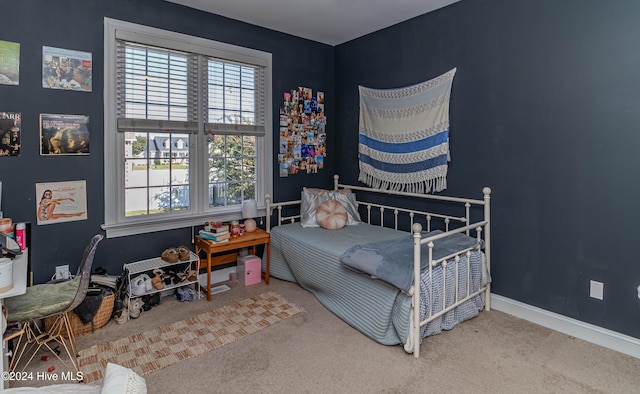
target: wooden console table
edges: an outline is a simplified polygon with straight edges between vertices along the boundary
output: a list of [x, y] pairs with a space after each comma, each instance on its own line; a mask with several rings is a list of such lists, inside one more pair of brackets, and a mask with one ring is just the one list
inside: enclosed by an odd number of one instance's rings
[[203, 239], [198, 236], [195, 237], [195, 251], [198, 256], [201, 249], [206, 255], [206, 259], [200, 259], [200, 268], [207, 268], [207, 285], [206, 290], [207, 300], [211, 301], [211, 269], [212, 267], [237, 261], [238, 254], [238, 250], [244, 248], [249, 248], [251, 254], [256, 254], [256, 246], [264, 244], [266, 248], [266, 269], [262, 276], [266, 284], [269, 284], [270, 253], [270, 234], [263, 230], [257, 229], [252, 232], [246, 232], [242, 235], [235, 238], [231, 238], [228, 242], [218, 243]]

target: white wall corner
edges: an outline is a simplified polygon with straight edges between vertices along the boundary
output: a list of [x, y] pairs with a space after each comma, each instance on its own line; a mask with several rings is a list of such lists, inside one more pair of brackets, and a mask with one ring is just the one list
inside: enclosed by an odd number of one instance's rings
[[640, 339], [639, 339], [606, 329], [558, 314], [495, 294], [491, 294], [491, 308], [540, 325], [621, 353], [629, 355], [636, 358], [640, 358]]

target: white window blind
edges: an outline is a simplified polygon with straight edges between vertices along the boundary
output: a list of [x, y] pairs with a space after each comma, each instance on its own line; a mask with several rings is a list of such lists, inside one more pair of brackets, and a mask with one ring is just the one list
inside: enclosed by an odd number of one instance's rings
[[117, 84], [118, 132], [142, 130], [157, 132], [165, 132], [176, 131], [194, 133], [198, 131], [196, 97], [198, 91], [197, 56], [155, 47], [117, 40]]
[[208, 59], [208, 121], [205, 127], [206, 131], [221, 134], [240, 134], [262, 136], [265, 132], [264, 118], [265, 120], [264, 91], [259, 87], [264, 86], [264, 68], [262, 67], [235, 64], [212, 59]]

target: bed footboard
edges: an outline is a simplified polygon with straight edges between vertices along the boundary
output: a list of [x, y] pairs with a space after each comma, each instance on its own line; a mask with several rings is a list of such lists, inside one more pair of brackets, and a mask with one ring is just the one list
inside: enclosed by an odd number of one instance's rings
[[[483, 228], [490, 223], [487, 219], [473, 224], [428, 237], [423, 236], [422, 227], [419, 223], [413, 224], [414, 256], [414, 285], [410, 291], [412, 299], [410, 336], [405, 344], [405, 350], [409, 353], [413, 352], [415, 358], [419, 357], [422, 328], [431, 322], [460, 307], [470, 302], [476, 297], [482, 294], [484, 298], [484, 310], [490, 310], [490, 281], [488, 280], [489, 260], [485, 242], [485, 260], [486, 264], [482, 269], [482, 273], [479, 279], [480, 283], [479, 288], [472, 287], [472, 281], [471, 251], [481, 249]], [[472, 230], [476, 231], [478, 242], [477, 246], [459, 250], [438, 259], [433, 259], [434, 241], [444, 239], [458, 233], [467, 232]], [[439, 305], [426, 305], [422, 308], [421, 301], [425, 291], [430, 293], [427, 298], [434, 301], [434, 289], [437, 283], [441, 284], [443, 297]], [[424, 276], [421, 268], [423, 245], [427, 246], [428, 262], [427, 271]], [[448, 282], [453, 285], [453, 299], [449, 299], [446, 295], [451, 293], [447, 288]], [[423, 283], [425, 277], [429, 279], [425, 290], [420, 287]], [[460, 279], [459, 272], [466, 272], [466, 278]], [[439, 265], [440, 277], [436, 277], [434, 273]], [[448, 265], [454, 265], [453, 271], [448, 269]], [[449, 274], [453, 276], [453, 279], [449, 278]], [[464, 282], [464, 289], [460, 284]], [[427, 312], [420, 313], [423, 309]]]

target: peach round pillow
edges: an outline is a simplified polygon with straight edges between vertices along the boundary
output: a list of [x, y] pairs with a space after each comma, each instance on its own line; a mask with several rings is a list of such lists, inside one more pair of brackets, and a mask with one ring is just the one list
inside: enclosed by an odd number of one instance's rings
[[325, 229], [334, 230], [343, 228], [346, 224], [348, 219], [348, 215], [344, 206], [339, 202], [337, 200], [331, 199], [320, 204], [316, 209], [316, 219], [319, 225]]

